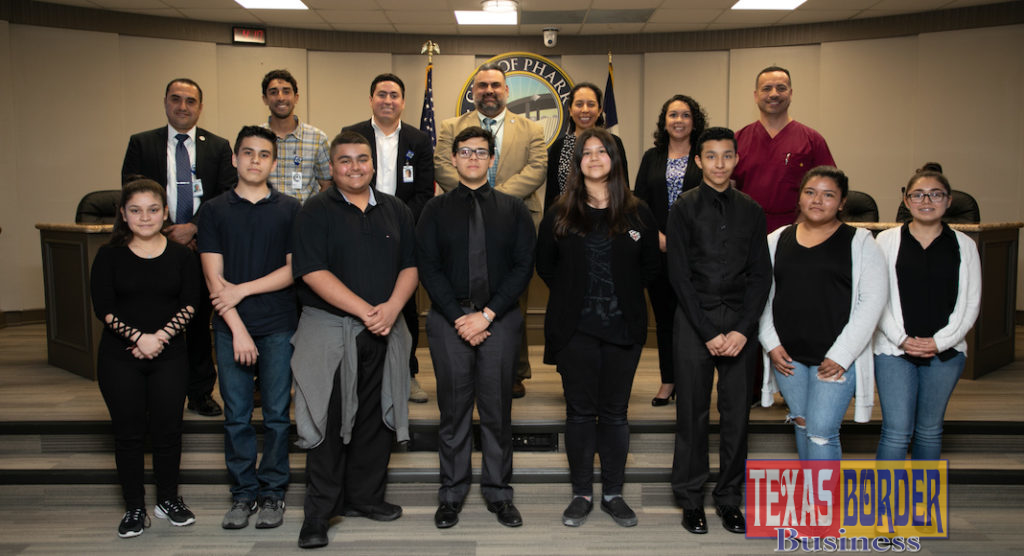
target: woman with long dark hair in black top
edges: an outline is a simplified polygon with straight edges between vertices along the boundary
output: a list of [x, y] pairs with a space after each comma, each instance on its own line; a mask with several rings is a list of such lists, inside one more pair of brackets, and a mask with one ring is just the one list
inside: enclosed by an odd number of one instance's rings
[[124, 538], [140, 535], [149, 521], [144, 504], [144, 438], [148, 429], [153, 452], [153, 466], [157, 489], [156, 515], [178, 526], [190, 525], [196, 518], [177, 494], [177, 485], [181, 452], [182, 410], [188, 383], [188, 357], [183, 331], [194, 313], [199, 297], [198, 269], [188, 248], [167, 240], [161, 231], [167, 218], [166, 194], [164, 188], [152, 180], [138, 179], [124, 186], [110, 244], [100, 247], [91, 270], [91, 292], [95, 314], [105, 325], [100, 342], [98, 357], [98, 383], [110, 414], [115, 436], [115, 457], [126, 508], [117, 534]]
[[667, 100], [661, 108], [654, 137], [654, 147], [645, 152], [634, 185], [634, 194], [649, 205], [658, 225], [659, 244], [662, 255], [662, 271], [649, 288], [655, 320], [661, 379], [661, 386], [652, 401], [652, 406], [664, 406], [675, 395], [672, 339], [675, 310], [678, 304], [667, 273], [665, 230], [671, 206], [681, 193], [700, 185], [702, 173], [694, 161], [698, 151], [697, 140], [707, 127], [707, 116], [697, 101], [689, 96], [677, 94]]
[[583, 131], [576, 145], [572, 170], [567, 178], [565, 192], [542, 220], [538, 235], [535, 269], [551, 290], [545, 317], [545, 363], [556, 364], [562, 380], [566, 405], [566, 451], [569, 462], [573, 497], [562, 518], [566, 526], [581, 526], [593, 506], [593, 464], [595, 452], [601, 454], [602, 508], [621, 526], [633, 526], [638, 522], [635, 514], [622, 497], [624, 470], [629, 447], [628, 400], [648, 325], [644, 289], [657, 273], [659, 266], [657, 225], [648, 207], [630, 193], [620, 154], [612, 135], [601, 128]]

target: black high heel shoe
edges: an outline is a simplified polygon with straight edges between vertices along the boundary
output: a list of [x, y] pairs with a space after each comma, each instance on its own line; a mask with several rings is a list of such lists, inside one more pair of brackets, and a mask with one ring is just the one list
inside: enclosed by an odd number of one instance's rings
[[676, 396], [675, 390], [666, 398], [654, 397], [651, 402], [652, 406], [657, 407], [664, 406], [668, 404], [669, 400], [674, 400]]

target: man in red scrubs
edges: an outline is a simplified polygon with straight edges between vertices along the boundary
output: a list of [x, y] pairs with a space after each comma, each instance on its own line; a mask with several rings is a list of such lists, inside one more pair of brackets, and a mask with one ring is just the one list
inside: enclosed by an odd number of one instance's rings
[[795, 221], [797, 213], [797, 200], [799, 185], [805, 173], [816, 165], [836, 166], [825, 140], [817, 131], [792, 119], [788, 112], [792, 95], [790, 72], [783, 67], [771, 66], [762, 70], [757, 76], [754, 97], [760, 112], [760, 119], [744, 127], [736, 135], [739, 162], [733, 175], [738, 189], [751, 196], [765, 210], [767, 233]]

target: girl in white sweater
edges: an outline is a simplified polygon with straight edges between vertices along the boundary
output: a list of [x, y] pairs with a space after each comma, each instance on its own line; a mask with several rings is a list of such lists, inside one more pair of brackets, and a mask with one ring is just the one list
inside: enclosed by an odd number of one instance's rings
[[966, 353], [965, 336], [975, 322], [980, 306], [981, 272], [977, 248], [969, 237], [948, 227], [941, 219], [951, 203], [950, 184], [940, 172], [925, 171], [914, 174], [905, 190], [904, 202], [914, 219], [906, 224], [883, 232], [876, 238], [886, 258], [890, 295], [875, 337], [875, 371], [883, 417], [882, 430], [876, 456], [880, 460], [904, 460], [910, 444], [913, 459], [939, 459], [941, 451], [942, 427], [947, 403], [964, 368]]
[[797, 449], [801, 459], [841, 459], [841, 448], [839, 438], [840, 425], [852, 398], [856, 397], [855, 420], [868, 421], [873, 403], [873, 368], [870, 341], [887, 298], [887, 285], [883, 256], [867, 230], [853, 228], [839, 221], [837, 216], [848, 194], [848, 180], [843, 172], [833, 167], [821, 166], [808, 171], [801, 185], [798, 200], [801, 217], [798, 224], [779, 229], [767, 236], [773, 264], [773, 283], [768, 302], [760, 321], [759, 338], [767, 357], [763, 388], [762, 405], [771, 406], [772, 393], [779, 388], [790, 408], [789, 419], [794, 422]]

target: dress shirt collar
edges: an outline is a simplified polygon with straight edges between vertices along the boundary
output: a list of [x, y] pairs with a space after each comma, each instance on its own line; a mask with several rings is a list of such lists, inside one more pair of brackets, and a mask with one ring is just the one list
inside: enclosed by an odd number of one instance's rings
[[488, 198], [493, 195], [494, 189], [487, 183], [474, 190], [468, 187], [460, 181], [458, 186], [453, 192], [454, 196], [463, 198], [468, 197], [471, 193], [475, 192], [484, 198]]
[[400, 132], [402, 125], [401, 119], [398, 124], [395, 130], [392, 134], [386, 134], [378, 123], [376, 122], [375, 117], [371, 117], [370, 121], [373, 129], [374, 129], [375, 133], [379, 133], [381, 137], [390, 138], [396, 135]]
[[507, 112], [507, 108], [504, 108], [501, 113], [496, 116], [492, 118], [483, 114], [478, 109], [477, 112], [480, 127], [486, 129], [486, 127], [484, 124], [484, 119], [489, 118], [495, 120], [496, 124], [495, 123], [496, 128], [500, 128], [501, 124], [502, 126]]
[[[168, 142], [176, 146], [177, 142], [176, 135], [181, 133], [168, 123], [167, 127], [168, 131]], [[188, 135], [190, 140], [195, 143], [197, 131], [197, 127], [193, 126], [186, 134]]]
[[281, 194], [273, 187], [268, 182], [268, 194], [256, 203], [252, 203], [238, 194], [235, 188], [230, 189], [228, 192], [228, 197], [229, 203], [235, 203], [244, 202], [252, 204], [258, 204], [270, 202], [276, 202]]
[[[295, 126], [293, 130], [286, 135], [286, 137], [291, 136], [301, 139], [302, 125], [297, 115], [292, 114], [292, 117], [295, 122]], [[274, 130], [271, 126], [272, 116], [268, 116], [266, 127], [269, 129]]]
[[716, 189], [708, 184], [704, 181], [701, 182], [700, 190], [707, 200], [712, 201], [717, 199], [723, 203], [727, 203], [732, 198], [734, 191], [732, 185], [728, 186], [725, 190], [720, 192]]

